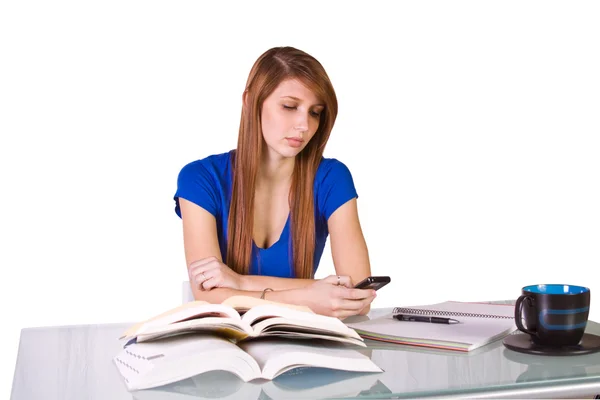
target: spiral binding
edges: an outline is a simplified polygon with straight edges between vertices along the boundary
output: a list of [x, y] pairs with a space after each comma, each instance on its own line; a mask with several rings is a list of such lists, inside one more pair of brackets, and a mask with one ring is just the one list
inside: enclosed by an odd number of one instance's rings
[[507, 319], [513, 319], [513, 317], [511, 316], [498, 315], [488, 314], [468, 313], [460, 312], [442, 311], [426, 309], [413, 309], [409, 308], [395, 307], [393, 310], [393, 314], [402, 314], [425, 315], [455, 316], [473, 317], [480, 318]]

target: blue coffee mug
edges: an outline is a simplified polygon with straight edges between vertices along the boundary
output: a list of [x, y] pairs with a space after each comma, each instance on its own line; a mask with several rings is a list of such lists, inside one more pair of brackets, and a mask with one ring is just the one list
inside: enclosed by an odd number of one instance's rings
[[584, 334], [588, 319], [590, 304], [590, 289], [586, 287], [566, 284], [539, 284], [522, 287], [522, 293], [515, 305], [515, 321], [518, 329], [530, 335], [533, 342], [540, 345], [549, 346], [573, 346], [578, 345]]

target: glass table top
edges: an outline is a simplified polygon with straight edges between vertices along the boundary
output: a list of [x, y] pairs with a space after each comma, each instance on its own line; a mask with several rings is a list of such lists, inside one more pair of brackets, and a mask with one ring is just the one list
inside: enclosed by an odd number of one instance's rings
[[[533, 392], [550, 388], [571, 390], [581, 386], [600, 394], [600, 353], [572, 356], [535, 356], [518, 353], [507, 349], [500, 340], [466, 354], [450, 351], [424, 349], [367, 340], [368, 348], [356, 348], [370, 357], [385, 372], [379, 373], [353, 373], [312, 368], [301, 368], [287, 372], [271, 381], [258, 380], [246, 383], [233, 374], [218, 371], [203, 374], [159, 388], [128, 392], [112, 360], [122, 347], [122, 342], [116, 338], [131, 324], [104, 324], [30, 328], [22, 329], [14, 376], [11, 399], [141, 399], [170, 399], [175, 400], [211, 398], [233, 399], [322, 398], [411, 398], [431, 396], [483, 397], [482, 393], [494, 393], [495, 399], [515, 392], [517, 397], [534, 397]], [[600, 324], [590, 321], [585, 332], [600, 335]], [[391, 309], [376, 309], [368, 317], [374, 317], [391, 312]]]

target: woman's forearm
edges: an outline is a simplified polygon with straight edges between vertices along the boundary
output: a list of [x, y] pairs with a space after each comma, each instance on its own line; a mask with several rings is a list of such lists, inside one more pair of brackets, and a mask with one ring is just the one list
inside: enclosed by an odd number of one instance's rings
[[[205, 301], [212, 303], [221, 303], [231, 296], [239, 295], [248, 296], [259, 298], [263, 295], [263, 290], [258, 291], [242, 290], [227, 288], [215, 288], [208, 291], [203, 291], [194, 289], [193, 294], [195, 299]], [[272, 301], [289, 304], [302, 305], [306, 305], [304, 301], [305, 297], [301, 295], [301, 291], [299, 289], [277, 290], [273, 288], [273, 291], [267, 291], [265, 294], [265, 299]]]
[[283, 278], [277, 277], [253, 275], [244, 275], [242, 278], [242, 289], [249, 291], [258, 291], [262, 292], [265, 288], [270, 288], [276, 291], [305, 288], [316, 281], [313, 279]]

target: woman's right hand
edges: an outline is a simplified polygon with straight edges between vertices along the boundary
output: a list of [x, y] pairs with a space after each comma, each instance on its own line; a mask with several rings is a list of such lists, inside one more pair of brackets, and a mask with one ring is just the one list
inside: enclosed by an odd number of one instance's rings
[[369, 289], [354, 289], [350, 277], [346, 276], [337, 276], [333, 275], [320, 280], [302, 289], [303, 303], [307, 305], [313, 311], [318, 314], [336, 317], [341, 319], [358, 314], [373, 301], [376, 295], [375, 290]]

